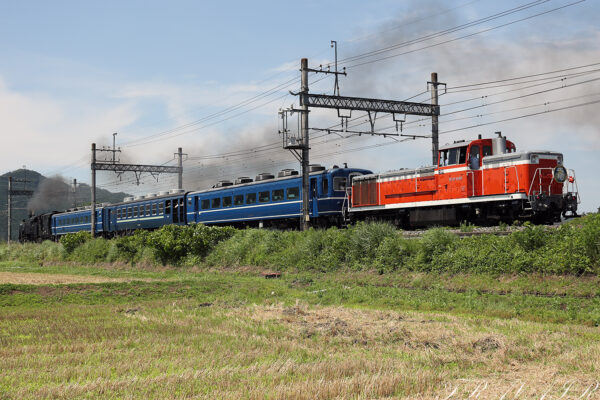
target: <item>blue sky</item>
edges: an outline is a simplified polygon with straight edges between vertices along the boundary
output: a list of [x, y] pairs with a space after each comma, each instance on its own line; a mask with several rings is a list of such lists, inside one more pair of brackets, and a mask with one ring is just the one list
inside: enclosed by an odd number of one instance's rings
[[[297, 90], [295, 81], [261, 100], [237, 107], [242, 102], [298, 76], [299, 58], [308, 57], [312, 67], [333, 60], [330, 40], [338, 40], [340, 59], [411, 40], [525, 4], [532, 5], [525, 10], [401, 50], [410, 52], [381, 61], [349, 69], [349, 76], [340, 80], [342, 95], [403, 99], [424, 91], [431, 72], [436, 71], [448, 87], [541, 73], [600, 62], [598, 3], [590, 0], [501, 28], [423, 50], [418, 49], [573, 3], [567, 0], [529, 1], [458, 0], [454, 1], [313, 1], [200, 2], [112, 1], [95, 2], [63, 1], [0, 2], [0, 118], [3, 122], [0, 172], [6, 172], [24, 165], [41, 172], [89, 182], [89, 144], [109, 144], [114, 131], [123, 147], [123, 159], [147, 163], [165, 163], [180, 145], [191, 157], [185, 164], [187, 186], [197, 188], [220, 179], [297, 166], [290, 154], [273, 146], [266, 152], [208, 159], [204, 156], [255, 148], [277, 142], [277, 110], [297, 101], [287, 90]], [[500, 123], [494, 121], [600, 99], [596, 72], [569, 78], [564, 83], [578, 85], [492, 106], [486, 103], [528, 93], [535, 89], [516, 90], [510, 95], [495, 95], [500, 89], [444, 95], [440, 100], [443, 105], [482, 94], [494, 96], [467, 104], [481, 107], [441, 119], [441, 132], [483, 123], [490, 124], [441, 136], [441, 142], [467, 139], [501, 130], [521, 148], [563, 151], [567, 167], [576, 168], [585, 211], [599, 207], [600, 187], [594, 174], [600, 148], [598, 104]], [[343, 162], [380, 171], [428, 164], [430, 144], [426, 139], [400, 143], [377, 137], [346, 138], [314, 132], [313, 160], [327, 165]], [[157, 182], [148, 176], [139, 187], [106, 174], [99, 179], [108, 189], [142, 193], [173, 187], [174, 177], [164, 176]], [[311, 91], [330, 93], [333, 83], [330, 77], [311, 76]], [[318, 111], [311, 115], [311, 126], [332, 126], [338, 122], [334, 115]], [[428, 134], [428, 122], [415, 122], [405, 133]], [[146, 145], [143, 139], [174, 129]], [[460, 110], [455, 104], [442, 108], [442, 112]], [[212, 117], [188, 128], [181, 127], [207, 117]], [[234, 107], [234, 111], [218, 116], [212, 115]], [[427, 92], [414, 100], [427, 101]], [[391, 125], [383, 119], [379, 128]], [[551, 84], [536, 89], [556, 87]]]

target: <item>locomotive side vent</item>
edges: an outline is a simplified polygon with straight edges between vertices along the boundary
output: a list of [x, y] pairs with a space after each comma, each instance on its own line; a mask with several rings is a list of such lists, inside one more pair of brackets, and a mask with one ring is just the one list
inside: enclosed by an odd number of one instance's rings
[[274, 175], [269, 173], [261, 173], [255, 177], [255, 181], [261, 181], [265, 180], [274, 179]]

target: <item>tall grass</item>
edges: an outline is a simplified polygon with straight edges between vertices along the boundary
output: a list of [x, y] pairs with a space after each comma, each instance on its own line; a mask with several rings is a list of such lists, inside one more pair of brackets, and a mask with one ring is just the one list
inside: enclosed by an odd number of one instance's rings
[[146, 263], [180, 265], [233, 266], [249, 265], [299, 271], [372, 270], [387, 273], [399, 270], [444, 272], [505, 273], [600, 274], [600, 214], [592, 214], [554, 228], [525, 224], [524, 229], [505, 236], [481, 235], [461, 239], [449, 230], [442, 228], [429, 229], [420, 239], [406, 239], [391, 225], [384, 223], [359, 223], [347, 229], [309, 230], [305, 232], [249, 229], [237, 230], [227, 227], [208, 227], [203, 225], [181, 226], [168, 226], [153, 232], [140, 231], [133, 235], [110, 240], [90, 238], [84, 234], [68, 235], [58, 243], [0, 245], [0, 261], [12, 260], [33, 261], [57, 261], [70, 260], [85, 263], [108, 262]]

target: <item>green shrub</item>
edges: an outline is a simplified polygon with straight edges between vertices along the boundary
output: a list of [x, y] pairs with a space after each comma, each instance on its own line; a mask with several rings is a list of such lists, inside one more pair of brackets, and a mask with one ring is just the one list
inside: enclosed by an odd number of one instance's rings
[[350, 238], [349, 249], [349, 256], [356, 269], [360, 269], [362, 264], [366, 263], [370, 264], [374, 263], [377, 255], [377, 250], [386, 237], [395, 237], [398, 233], [397, 229], [392, 225], [387, 223], [363, 222], [359, 222], [354, 226], [349, 229]]
[[70, 254], [78, 247], [87, 241], [91, 239], [91, 233], [86, 231], [81, 231], [76, 233], [70, 233], [65, 235], [60, 238], [60, 242], [63, 246], [66, 252]]
[[73, 250], [69, 258], [75, 261], [92, 264], [107, 261], [107, 258], [111, 245], [110, 241], [102, 238], [96, 238], [88, 240], [77, 247]]
[[146, 245], [154, 250], [154, 254], [161, 263], [166, 264], [168, 263], [177, 264], [185, 258], [189, 256], [195, 256], [202, 260], [214, 247], [219, 242], [231, 237], [235, 233], [235, 229], [230, 227], [217, 227], [207, 226], [200, 224], [195, 224], [188, 226], [168, 225], [150, 233], [149, 235], [141, 237]]
[[389, 272], [401, 269], [412, 269], [414, 266], [414, 258], [419, 251], [421, 244], [419, 240], [412, 239], [406, 239], [399, 235], [385, 237], [380, 246], [378, 246], [376, 254], [376, 265], [381, 272]]
[[433, 269], [444, 269], [450, 266], [446, 263], [444, 258], [438, 257], [448, 251], [452, 251], [459, 240], [458, 236], [451, 232], [445, 228], [432, 228], [425, 232], [420, 240], [421, 240], [421, 245], [418, 252], [416, 261], [426, 270]]

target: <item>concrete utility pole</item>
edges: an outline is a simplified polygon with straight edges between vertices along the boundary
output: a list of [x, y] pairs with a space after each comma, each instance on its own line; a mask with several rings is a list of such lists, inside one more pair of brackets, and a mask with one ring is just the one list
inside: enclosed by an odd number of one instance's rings
[[431, 105], [438, 108], [438, 112], [432, 114], [432, 136], [431, 134], [432, 142], [432, 165], [437, 165], [438, 160], [439, 140], [439, 124], [438, 119], [439, 111], [438, 104], [439, 100], [438, 91], [438, 86], [442, 85], [446, 88], [446, 84], [438, 81], [438, 76], [436, 72], [431, 72], [431, 81], [429, 82], [432, 86], [431, 95]]
[[92, 239], [95, 235], [96, 219], [96, 167], [95, 169], [96, 161], [96, 143], [92, 143], [91, 172], [92, 172], [91, 181], [91, 233]]
[[[437, 165], [438, 158], [439, 142], [438, 119], [438, 115], [432, 115], [432, 165]], [[432, 86], [431, 95], [431, 105], [438, 105], [438, 80], [437, 73], [433, 72], [431, 75], [431, 82]]]
[[73, 194], [73, 207], [76, 208], [77, 208], [77, 179], [73, 179], [72, 185], [72, 189], [71, 190]]
[[7, 239], [7, 243], [10, 244], [11, 240], [12, 218], [12, 177], [8, 177], [8, 195], [7, 204], [8, 208], [7, 212], [8, 216], [8, 226]]
[[180, 147], [179, 146], [177, 155], [178, 157], [178, 166], [179, 170], [178, 175], [178, 189], [183, 189], [183, 157], [182, 148]]
[[300, 103], [301, 115], [300, 127], [303, 146], [301, 150], [302, 184], [302, 215], [301, 228], [303, 231], [308, 229], [310, 221], [309, 206], [309, 136], [308, 105], [305, 100], [305, 99], [309, 92], [308, 81], [308, 58], [301, 58], [301, 82]]

